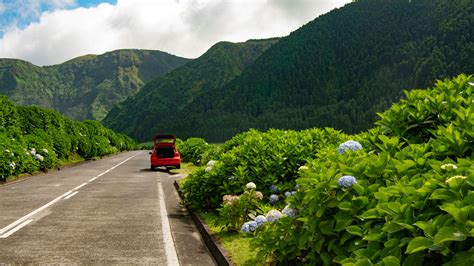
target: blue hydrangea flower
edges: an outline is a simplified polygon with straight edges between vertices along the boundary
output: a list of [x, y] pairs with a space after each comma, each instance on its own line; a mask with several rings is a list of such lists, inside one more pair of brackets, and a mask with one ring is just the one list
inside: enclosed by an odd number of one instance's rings
[[269, 189], [270, 189], [270, 192], [275, 193], [277, 193], [279, 191], [277, 186], [275, 185], [271, 185]]
[[344, 154], [347, 150], [356, 151], [356, 150], [360, 150], [362, 149], [362, 145], [358, 142], [357, 141], [349, 140], [339, 145], [338, 151], [340, 154]]
[[290, 197], [291, 196], [291, 192], [288, 191], [284, 193], [285, 197]]
[[282, 215], [280, 211], [276, 210], [272, 210], [268, 212], [266, 216], [268, 222], [274, 222], [279, 219], [280, 219]]
[[251, 232], [255, 231], [258, 227], [258, 225], [256, 221], [249, 221], [248, 223], [247, 221], [249, 228], [249, 229]]
[[282, 210], [282, 214], [283, 214], [291, 218], [293, 218], [297, 216], [297, 211], [295, 209], [291, 208], [288, 206], [287, 206]]
[[299, 188], [300, 187], [296, 184], [294, 187], [294, 190], [298, 190]]
[[338, 185], [341, 187], [349, 188], [350, 187], [354, 184], [358, 183], [357, 182], [354, 176], [350, 176], [349, 175], [345, 176], [342, 176], [338, 181]]
[[278, 195], [274, 194], [270, 195], [270, 204], [272, 204], [276, 203], [279, 199]]
[[260, 226], [267, 222], [267, 220], [265, 216], [261, 215], [257, 216], [255, 219], [256, 224], [257, 222], [257, 226]]
[[244, 223], [242, 227], [242, 230], [240, 230], [244, 233], [252, 232], [256, 230], [258, 226], [257, 222], [253, 221], [249, 221], [245, 223]]
[[245, 233], [249, 232], [249, 224], [248, 223], [244, 223], [241, 230], [244, 234]]

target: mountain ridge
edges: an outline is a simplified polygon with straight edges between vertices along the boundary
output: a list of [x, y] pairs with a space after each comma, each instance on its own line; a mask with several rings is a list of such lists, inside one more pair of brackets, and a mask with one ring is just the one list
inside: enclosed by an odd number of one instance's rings
[[18, 59], [0, 59], [0, 93], [4, 93], [16, 103], [23, 105], [36, 105], [57, 110], [70, 117], [81, 120], [88, 119], [101, 120], [115, 103], [119, 102], [134, 94], [148, 81], [165, 74], [179, 66], [187, 63], [191, 59], [181, 58], [162, 51], [134, 49], [122, 49], [98, 55], [86, 55], [71, 59], [63, 63], [49, 66], [38, 66], [26, 61]]

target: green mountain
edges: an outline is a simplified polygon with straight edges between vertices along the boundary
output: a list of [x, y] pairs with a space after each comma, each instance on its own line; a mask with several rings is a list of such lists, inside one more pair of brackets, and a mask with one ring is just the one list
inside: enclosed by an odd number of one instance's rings
[[168, 74], [145, 85], [136, 95], [131, 97], [114, 107], [103, 121], [105, 125], [141, 140], [147, 140], [157, 132], [162, 132], [164, 128], [164, 121], [168, 121], [194, 101], [201, 98], [209, 92], [220, 88], [233, 79], [241, 74], [244, 69], [250, 65], [267, 49], [279, 40], [275, 38], [264, 40], [251, 40], [242, 43], [220, 42], [216, 44], [200, 57], [176, 69]]
[[140, 50], [119, 50], [99, 55], [88, 55], [73, 59], [62, 64], [51, 66], [40, 67], [21, 60], [9, 59], [0, 59], [0, 93], [5, 94], [16, 103], [22, 105], [36, 105], [57, 110], [70, 117], [81, 120], [88, 119], [100, 120], [104, 118], [113, 105], [136, 93], [146, 82], [163, 75], [189, 61], [189, 60], [158, 51]]
[[[173, 106], [174, 99], [154, 90], [156, 86], [147, 86], [149, 95], [156, 93], [162, 97], [153, 102], [142, 99], [140, 106], [132, 104], [138, 97], [127, 100], [127, 107], [140, 107], [145, 115], [135, 116], [136, 109], [124, 108], [112, 111], [105, 121], [109, 126], [141, 140], [145, 139], [156, 131], [175, 132], [180, 138], [203, 137], [212, 141], [221, 141], [249, 128], [265, 130], [269, 128], [284, 128], [301, 129], [315, 127], [332, 127], [351, 133], [368, 129], [376, 119], [376, 112], [384, 110], [403, 96], [402, 90], [430, 86], [435, 80], [463, 73], [474, 73], [474, 9], [473, 0], [410, 0], [359, 0], [321, 16], [282, 39], [267, 50], [238, 76], [221, 86], [212, 87], [185, 104], [181, 103], [162, 113], [164, 106]], [[181, 86], [172, 89], [186, 88], [180, 94], [192, 93], [193, 84], [184, 82]], [[216, 78], [215, 70], [198, 79], [203, 83], [209, 78]], [[177, 71], [173, 71], [161, 79], [167, 79]]]

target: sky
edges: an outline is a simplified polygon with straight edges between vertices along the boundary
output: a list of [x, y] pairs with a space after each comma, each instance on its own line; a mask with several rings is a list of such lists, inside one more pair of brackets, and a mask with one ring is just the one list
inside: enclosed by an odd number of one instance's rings
[[0, 58], [16, 58], [28, 61], [40, 66], [58, 64], [85, 54], [99, 54], [118, 49], [146, 49], [159, 50], [187, 58], [197, 58], [214, 44], [220, 41], [242, 42], [247, 40], [286, 36], [306, 23], [331, 10], [342, 6], [351, 0], [0, 0]]

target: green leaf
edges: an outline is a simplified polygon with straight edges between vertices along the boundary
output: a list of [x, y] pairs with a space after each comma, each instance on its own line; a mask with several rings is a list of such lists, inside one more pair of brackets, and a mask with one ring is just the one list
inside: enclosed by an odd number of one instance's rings
[[421, 229], [422, 229], [425, 234], [426, 235], [432, 238], [433, 236], [434, 238], [434, 233], [435, 233], [433, 228], [432, 223], [431, 221], [427, 222], [423, 221], [419, 221], [414, 224]]
[[452, 201], [457, 200], [457, 194], [454, 192], [448, 189], [445, 189], [441, 188], [436, 190], [431, 194], [430, 199], [441, 200], [447, 200]]
[[467, 218], [467, 214], [462, 211], [463, 210], [457, 207], [453, 204], [449, 203], [445, 203], [439, 208], [446, 212], [450, 214], [455, 220], [456, 222], [461, 223], [461, 224], [466, 222]]
[[328, 235], [336, 235], [335, 231], [333, 227], [334, 227], [334, 220], [327, 220], [329, 221], [324, 221], [320, 222], [319, 227], [320, 230], [323, 234]]
[[389, 240], [384, 243], [384, 247], [388, 247], [386, 248], [390, 247], [397, 246], [400, 242], [397, 238], [393, 238]]
[[394, 222], [388, 222], [383, 226], [382, 230], [389, 233], [394, 233], [399, 231], [405, 229], [404, 227]]
[[444, 242], [451, 241], [462, 241], [466, 240], [467, 237], [465, 233], [461, 232], [457, 229], [451, 226], [445, 226], [438, 230], [438, 231], [434, 238], [434, 245], [438, 245]]
[[382, 261], [382, 265], [385, 266], [398, 266], [400, 265], [400, 261], [397, 257], [391, 256], [387, 256], [389, 257], [385, 257]]
[[370, 209], [366, 211], [362, 214], [359, 217], [359, 218], [364, 219], [374, 219], [381, 218], [380, 214], [378, 213], [377, 209], [373, 208], [375, 209]]
[[352, 225], [354, 226], [348, 226], [346, 229], [346, 231], [353, 235], [356, 235], [361, 237], [363, 236], [363, 232], [361, 228], [358, 226]]
[[425, 237], [416, 237], [410, 241], [407, 247], [406, 253], [409, 254], [415, 253], [429, 248], [433, 245], [433, 241]]
[[352, 187], [356, 192], [359, 196], [363, 196], [365, 193], [365, 188], [359, 184], [357, 183], [355, 184], [353, 184]]
[[339, 209], [343, 210], [348, 211], [352, 210], [352, 204], [351, 202], [343, 201], [345, 202], [341, 202], [338, 207]]

